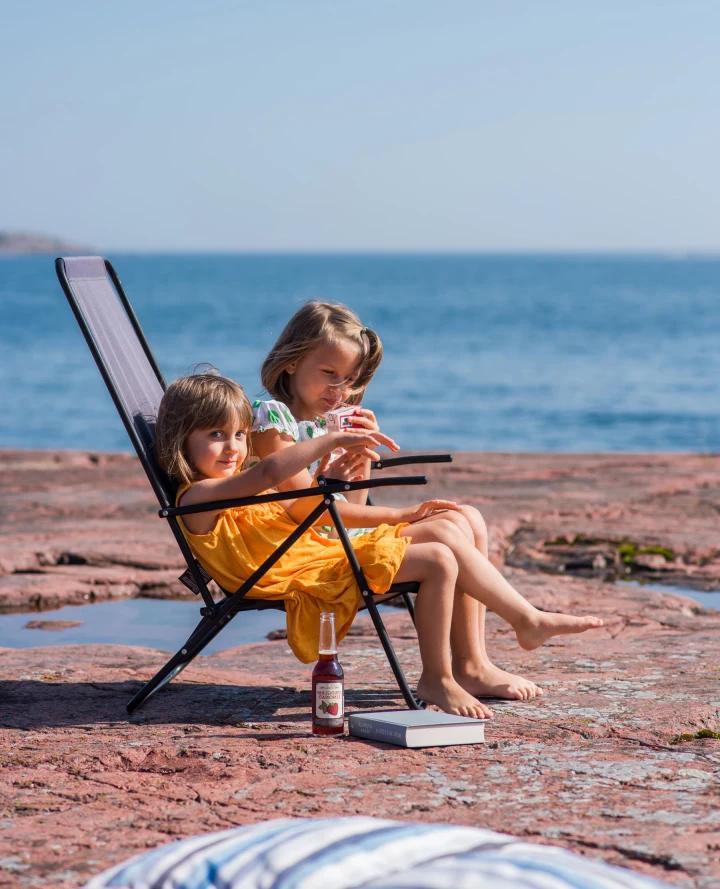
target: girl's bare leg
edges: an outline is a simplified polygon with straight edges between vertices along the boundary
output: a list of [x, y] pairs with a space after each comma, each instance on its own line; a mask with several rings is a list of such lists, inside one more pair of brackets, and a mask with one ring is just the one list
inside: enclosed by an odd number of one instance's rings
[[[486, 606], [469, 596], [465, 595], [464, 602], [477, 608], [477, 619], [480, 655], [480, 661], [469, 661], [463, 664], [459, 660], [454, 668], [454, 673], [460, 684], [468, 691], [479, 696], [488, 696], [524, 700], [543, 694], [543, 690], [533, 682], [525, 677], [508, 672], [496, 666], [488, 656], [485, 641]], [[487, 559], [488, 555], [488, 536], [486, 524], [479, 511], [472, 506], [462, 506], [462, 514], [469, 524], [475, 548]]]
[[422, 666], [422, 673], [417, 688], [418, 695], [424, 700], [437, 706], [446, 712], [469, 717], [482, 718], [492, 715], [490, 710], [459, 685], [453, 676], [450, 643], [453, 603], [458, 568], [455, 556], [446, 545], [434, 541], [409, 545], [402, 563], [395, 577], [396, 582], [420, 581], [415, 615]]
[[415, 543], [434, 542], [444, 543], [454, 553], [458, 566], [457, 582], [465, 592], [482, 602], [512, 626], [521, 647], [529, 651], [537, 648], [553, 636], [579, 633], [602, 626], [602, 620], [596, 617], [581, 617], [541, 611], [533, 606], [511, 586], [489, 560], [476, 550], [452, 522], [439, 520], [430, 524], [414, 524], [402, 530], [401, 534], [412, 537]]
[[[456, 586], [451, 635], [453, 674], [460, 685], [468, 692], [479, 697], [485, 696], [521, 700], [525, 700], [543, 693], [541, 689], [528, 679], [504, 671], [492, 663], [487, 654], [484, 639], [486, 606]], [[412, 528], [440, 520], [452, 522], [486, 559], [488, 554], [487, 529], [480, 513], [472, 507], [464, 506], [461, 513], [450, 511], [441, 512], [414, 524]]]

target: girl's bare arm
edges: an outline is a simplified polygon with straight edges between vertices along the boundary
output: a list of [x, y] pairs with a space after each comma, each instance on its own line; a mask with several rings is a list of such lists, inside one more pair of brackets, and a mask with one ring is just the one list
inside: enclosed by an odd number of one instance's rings
[[[369, 459], [379, 459], [371, 449], [379, 444], [383, 436], [371, 436], [361, 431], [349, 430], [329, 434], [279, 450], [251, 468], [237, 473], [229, 478], [204, 479], [191, 486], [181, 499], [182, 506], [187, 506], [219, 500], [253, 496], [271, 488], [275, 488], [299, 473], [304, 467], [328, 453], [334, 448], [352, 444], [366, 448]], [[205, 533], [192, 529], [194, 524], [206, 526], [218, 513], [210, 512], [203, 514], [205, 520], [201, 523], [193, 522], [191, 517], [185, 522], [192, 533]], [[315, 498], [307, 498], [315, 504]]]
[[[327, 475], [345, 480], [370, 478], [370, 458], [358, 447], [352, 445], [345, 449], [343, 456], [332, 462], [326, 469]], [[293, 446], [294, 442], [290, 436], [275, 429], [268, 429], [264, 433], [253, 433], [253, 448], [261, 460], [278, 451]], [[278, 490], [287, 491], [310, 487], [314, 481], [308, 469], [303, 470], [280, 484]], [[369, 411], [358, 408], [356, 431], [362, 431], [374, 435], [379, 431], [374, 415]], [[361, 505], [366, 505], [367, 491], [357, 491], [346, 494], [348, 501]], [[398, 451], [398, 445], [390, 439], [383, 439], [383, 443], [392, 451]], [[360, 525], [356, 527], [368, 527], [372, 525]]]
[[[269, 429], [264, 432], [254, 432], [252, 436], [253, 449], [262, 462], [269, 457], [274, 454], [297, 445], [290, 436], [275, 429]], [[313, 461], [311, 460], [295, 474], [279, 483], [275, 486], [282, 491], [289, 491], [311, 487], [313, 483], [313, 478], [307, 468]]]
[[[446, 510], [460, 511], [460, 507], [454, 501], [430, 500], [413, 506], [397, 508], [361, 505], [349, 502], [336, 501], [336, 506], [346, 528], [367, 528], [376, 527], [382, 524], [394, 525], [406, 522], [413, 523], [436, 512]], [[313, 507], [308, 506], [308, 501], [316, 503], [315, 498], [301, 498], [285, 504], [286, 512], [299, 524], [310, 513]], [[315, 524], [320, 525], [328, 525], [328, 515], [323, 515]]]

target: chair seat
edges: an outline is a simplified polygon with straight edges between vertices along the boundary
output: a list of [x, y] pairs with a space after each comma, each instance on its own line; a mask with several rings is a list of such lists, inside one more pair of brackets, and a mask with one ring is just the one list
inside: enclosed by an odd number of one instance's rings
[[[273, 610], [286, 611], [282, 600], [269, 600], [252, 597], [254, 598], [246, 598], [237, 605], [238, 614], [240, 612], [258, 610]], [[419, 589], [419, 582], [405, 582], [401, 583], [393, 584], [387, 592], [376, 596], [374, 600], [376, 604], [381, 604], [408, 593], [417, 593]], [[368, 607], [361, 604], [360, 611], [364, 610]], [[223, 590], [226, 596], [231, 596], [233, 594]]]

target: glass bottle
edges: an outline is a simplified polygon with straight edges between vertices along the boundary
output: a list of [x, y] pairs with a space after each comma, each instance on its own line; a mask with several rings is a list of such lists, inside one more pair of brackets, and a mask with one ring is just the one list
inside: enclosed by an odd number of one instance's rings
[[320, 735], [335, 735], [344, 733], [344, 675], [343, 670], [337, 659], [337, 650], [334, 613], [324, 613], [320, 614], [319, 659], [313, 670], [312, 679], [312, 733]]

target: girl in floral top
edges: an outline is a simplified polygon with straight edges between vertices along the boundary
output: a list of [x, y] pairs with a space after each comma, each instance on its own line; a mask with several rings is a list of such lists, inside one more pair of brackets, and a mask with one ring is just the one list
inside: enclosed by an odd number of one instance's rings
[[[378, 334], [363, 325], [355, 313], [343, 305], [312, 300], [300, 308], [290, 320], [263, 363], [261, 373], [262, 384], [273, 398], [253, 404], [253, 449], [260, 459], [294, 444], [326, 434], [325, 413], [343, 404], [357, 405], [354, 425], [372, 434], [380, 431], [373, 411], [360, 406], [366, 388], [381, 362], [383, 351]], [[525, 700], [544, 693], [532, 681], [501, 669], [491, 662], [485, 648], [485, 605], [458, 589], [453, 617], [453, 635], [463, 656], [453, 658], [453, 673], [459, 684], [472, 695]], [[371, 463], [359, 448], [346, 448], [312, 464], [282, 484], [281, 491], [309, 487], [320, 469], [327, 476], [347, 481], [369, 478]], [[479, 511], [471, 506], [461, 506], [460, 510], [429, 514], [423, 521], [423, 535], [440, 535], [444, 526], [450, 523], [456, 526], [486, 561], [488, 557], [488, 537], [486, 525]], [[364, 505], [368, 499], [366, 490], [347, 494], [348, 502]], [[359, 528], [353, 532], [355, 536], [363, 535], [367, 529]]]

